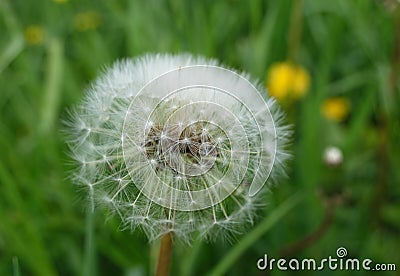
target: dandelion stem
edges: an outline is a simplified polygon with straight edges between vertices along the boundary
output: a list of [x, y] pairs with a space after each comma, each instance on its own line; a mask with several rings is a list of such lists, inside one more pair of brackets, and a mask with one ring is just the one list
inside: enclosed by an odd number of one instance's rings
[[84, 263], [82, 274], [83, 275], [96, 275], [95, 266], [96, 258], [95, 254], [94, 225], [94, 213], [91, 205], [91, 209], [87, 210], [86, 217], [85, 242]]
[[160, 248], [159, 253], [157, 268], [156, 275], [159, 276], [168, 276], [170, 271], [171, 262], [172, 256], [173, 243], [172, 238], [172, 233], [165, 233], [161, 238]]

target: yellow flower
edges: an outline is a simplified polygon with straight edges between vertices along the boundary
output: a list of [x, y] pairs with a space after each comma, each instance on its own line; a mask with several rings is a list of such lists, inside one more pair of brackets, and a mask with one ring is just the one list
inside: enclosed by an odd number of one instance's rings
[[269, 94], [279, 100], [291, 99], [295, 100], [303, 97], [309, 88], [310, 84], [310, 77], [307, 71], [303, 67], [287, 62], [281, 62], [272, 65], [267, 74], [266, 86]]
[[299, 98], [303, 97], [309, 88], [310, 84], [310, 77], [307, 71], [303, 68], [299, 66], [298, 66], [294, 68], [292, 89], [295, 97], [295, 98]]
[[76, 14], [74, 18], [74, 25], [77, 30], [82, 32], [97, 28], [100, 24], [100, 15], [95, 11], [86, 11], [88, 12], [84, 12]]
[[324, 116], [328, 119], [332, 120], [333, 121], [340, 122], [344, 120], [348, 115], [350, 108], [350, 103], [346, 98], [342, 97], [336, 97], [329, 99], [325, 100], [321, 108], [321, 111]]
[[37, 45], [42, 43], [44, 39], [44, 31], [42, 27], [38, 25], [31, 25], [27, 27], [24, 32], [24, 36], [27, 43], [31, 45]]
[[68, 0], [53, 0], [53, 2], [60, 4], [62, 4], [68, 2]]

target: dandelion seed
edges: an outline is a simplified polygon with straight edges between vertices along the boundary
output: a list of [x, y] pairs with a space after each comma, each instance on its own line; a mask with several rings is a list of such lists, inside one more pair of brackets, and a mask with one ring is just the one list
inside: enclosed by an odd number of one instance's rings
[[[284, 172], [285, 161], [289, 156], [285, 150], [290, 134], [289, 128], [283, 124], [283, 115], [273, 99], [265, 98], [265, 92], [262, 87], [248, 80], [245, 76], [219, 66], [216, 61], [188, 55], [147, 55], [136, 59], [117, 62], [93, 83], [82, 103], [73, 112], [67, 125], [72, 157], [79, 162], [85, 161], [86, 166], [81, 166], [74, 173], [74, 178], [89, 184], [91, 201], [99, 203], [107, 201], [111, 212], [119, 215], [123, 223], [132, 229], [141, 228], [151, 241], [169, 233], [189, 243], [195, 236], [213, 239], [220, 235], [225, 239], [227, 235], [242, 233], [248, 225], [253, 223], [256, 211], [263, 201], [263, 191], [272, 183], [276, 183]], [[82, 134], [78, 129], [86, 129], [86, 134]]]
[[333, 146], [330, 146], [326, 148], [323, 155], [323, 159], [325, 163], [327, 165], [335, 167], [340, 165], [343, 161], [343, 155], [342, 151], [338, 148]]

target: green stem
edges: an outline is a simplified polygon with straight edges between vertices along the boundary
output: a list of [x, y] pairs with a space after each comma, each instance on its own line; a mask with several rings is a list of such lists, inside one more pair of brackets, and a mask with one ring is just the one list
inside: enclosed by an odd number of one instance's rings
[[20, 271], [19, 262], [17, 257], [13, 257], [12, 261], [13, 267], [13, 276], [20, 276]]
[[0, 58], [0, 73], [11, 64], [14, 59], [24, 50], [24, 38], [16, 17], [8, 2], [3, 0], [4, 1], [0, 1], [0, 12], [5, 21], [6, 27], [11, 34], [8, 45], [1, 50]]
[[298, 1], [293, 1], [290, 22], [290, 26], [288, 42], [288, 60], [293, 61], [297, 60], [297, 55], [301, 40], [302, 29], [303, 21], [302, 23], [303, 5], [303, 0], [296, 0]]
[[163, 235], [161, 239], [159, 254], [156, 275], [159, 276], [167, 276], [169, 275], [172, 257], [172, 247], [173, 249], [172, 233], [168, 233], [164, 235]]
[[287, 213], [295, 206], [299, 203], [302, 198], [301, 194], [296, 194], [277, 207], [277, 208], [256, 227], [247, 235], [234, 247], [230, 251], [222, 260], [211, 272], [208, 276], [215, 276], [224, 275], [229, 268], [233, 265], [246, 250], [260, 238], [273, 226]]
[[95, 265], [95, 252], [94, 231], [94, 213], [92, 209], [93, 208], [91, 208], [87, 210], [86, 219], [85, 240], [85, 248], [83, 264], [84, 264], [83, 268], [82, 275], [87, 276], [96, 275], [95, 270], [96, 266]]
[[43, 103], [42, 108], [40, 131], [44, 134], [48, 132], [53, 126], [57, 118], [57, 113], [61, 96], [62, 75], [63, 67], [63, 54], [64, 48], [63, 44], [60, 40], [56, 38], [52, 38], [49, 43], [48, 56], [47, 73], [45, 82]]

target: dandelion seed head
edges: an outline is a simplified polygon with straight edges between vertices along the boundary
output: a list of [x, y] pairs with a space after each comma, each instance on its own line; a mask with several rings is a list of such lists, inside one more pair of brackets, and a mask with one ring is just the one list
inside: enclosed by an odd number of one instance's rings
[[340, 148], [332, 146], [329, 146], [324, 150], [323, 159], [326, 165], [333, 166], [333, 167], [341, 165], [343, 161], [343, 154]]
[[82, 165], [74, 171], [73, 180], [89, 186], [91, 200], [106, 203], [111, 212], [119, 215], [124, 226], [133, 230], [140, 228], [151, 241], [166, 233], [172, 232], [187, 243], [197, 236], [212, 240], [219, 236], [223, 238], [243, 232], [246, 226], [253, 223], [256, 211], [263, 202], [263, 192], [268, 186], [278, 182], [280, 176], [284, 174], [285, 161], [290, 156], [285, 150], [290, 137], [290, 128], [284, 125], [284, 116], [272, 98], [267, 99], [262, 87], [249, 80], [248, 76], [220, 67], [216, 61], [189, 55], [147, 55], [139, 58], [117, 62], [93, 82], [81, 104], [73, 110], [67, 123], [68, 137], [72, 157]]

